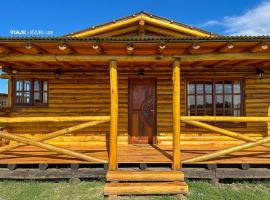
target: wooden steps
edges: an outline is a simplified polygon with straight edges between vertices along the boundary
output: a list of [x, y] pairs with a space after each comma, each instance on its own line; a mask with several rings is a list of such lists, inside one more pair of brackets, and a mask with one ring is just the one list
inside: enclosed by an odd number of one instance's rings
[[184, 173], [180, 171], [147, 171], [125, 170], [118, 170], [116, 171], [108, 171], [106, 176], [107, 182], [104, 188], [104, 195], [108, 195], [110, 197], [120, 195], [150, 195], [179, 194], [186, 194], [188, 191], [188, 187], [184, 180]]
[[188, 187], [186, 183], [184, 182], [135, 182], [131, 183], [127, 182], [123, 183], [111, 182], [113, 183], [106, 183], [104, 190], [104, 194], [107, 195], [136, 195], [141, 194], [145, 195], [166, 194], [176, 194], [187, 193], [188, 191]]
[[121, 171], [109, 171], [106, 176], [107, 181], [180, 181], [180, 182], [184, 181], [184, 173], [180, 171], [138, 171], [125, 170]]

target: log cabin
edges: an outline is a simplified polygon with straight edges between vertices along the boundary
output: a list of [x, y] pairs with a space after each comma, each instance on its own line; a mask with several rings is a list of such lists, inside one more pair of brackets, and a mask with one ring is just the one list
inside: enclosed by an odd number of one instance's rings
[[[104, 24], [95, 26], [59, 37], [0, 37], [0, 64], [3, 71], [1, 78], [8, 79], [8, 108], [0, 120], [1, 130], [0, 164], [59, 164], [108, 163], [107, 182], [104, 189], [104, 195], [147, 194], [169, 194], [188, 193], [188, 188], [184, 180], [184, 174], [181, 170], [183, 164], [270, 164], [269, 144], [270, 140], [270, 89], [270, 36], [225, 36], [212, 33], [168, 19], [141, 12]], [[171, 171], [129, 171], [117, 169], [120, 163], [171, 164]]]

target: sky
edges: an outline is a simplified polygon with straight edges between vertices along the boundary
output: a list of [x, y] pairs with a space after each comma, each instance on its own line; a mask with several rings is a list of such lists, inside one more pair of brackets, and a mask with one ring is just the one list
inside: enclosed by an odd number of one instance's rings
[[[115, 19], [131, 15], [140, 11], [144, 11], [176, 21], [201, 28], [211, 32], [227, 35], [270, 35], [270, 0], [190, 0], [186, 1], [180, 0], [102, 0], [95, 1], [95, 0], [38, 0], [1, 0], [0, 28], [0, 36], [60, 36], [68, 33], [77, 31], [91, 26], [109, 22]], [[0, 80], [0, 92], [7, 92], [7, 82], [4, 80]]]

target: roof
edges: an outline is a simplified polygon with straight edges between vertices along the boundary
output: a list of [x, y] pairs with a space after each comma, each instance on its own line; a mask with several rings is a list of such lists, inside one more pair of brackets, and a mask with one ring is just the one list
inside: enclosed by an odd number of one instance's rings
[[249, 42], [247, 41], [254, 42], [269, 42], [270, 40], [270, 35], [265, 35], [261, 36], [226, 36], [204, 37], [157, 37], [153, 36], [141, 37], [67, 37], [63, 36], [59, 37], [0, 37], [0, 42], [152, 42], [169, 42], [167, 43], [174, 42], [191, 42], [189, 43], [198, 42]]
[[196, 36], [207, 37], [216, 36], [218, 35], [207, 31], [191, 26], [181, 23], [162, 17], [156, 16], [152, 14], [142, 11], [129, 16], [114, 20], [111, 22], [95, 26], [90, 27], [83, 30], [72, 33], [64, 35], [70, 37], [81, 37], [104, 36], [118, 36], [130, 34], [130, 33], [135, 31], [139, 32], [143, 32], [144, 35], [146, 31], [147, 32], [152, 35], [153, 34], [172, 36]]

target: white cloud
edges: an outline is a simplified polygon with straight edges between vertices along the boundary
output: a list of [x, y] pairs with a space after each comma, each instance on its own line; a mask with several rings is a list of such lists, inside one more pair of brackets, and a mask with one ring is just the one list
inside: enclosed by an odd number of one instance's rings
[[225, 30], [225, 34], [234, 35], [270, 35], [270, 1], [268, 0], [261, 3], [261, 4], [254, 8], [246, 11], [243, 15], [235, 16], [227, 16], [225, 17], [221, 20], [212, 20], [208, 21], [203, 24], [204, 27], [208, 26], [222, 26]]

